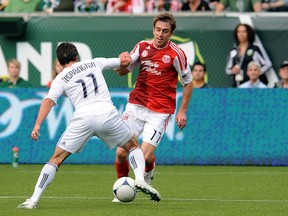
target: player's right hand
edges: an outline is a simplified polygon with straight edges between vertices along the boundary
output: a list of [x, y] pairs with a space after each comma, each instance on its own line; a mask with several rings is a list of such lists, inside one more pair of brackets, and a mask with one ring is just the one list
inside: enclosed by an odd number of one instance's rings
[[40, 127], [36, 125], [35, 125], [31, 133], [31, 138], [36, 141], [37, 141], [39, 136], [40, 136], [39, 129], [40, 131]]
[[127, 52], [122, 52], [119, 56], [121, 64], [120, 67], [128, 67], [132, 61], [130, 54]]

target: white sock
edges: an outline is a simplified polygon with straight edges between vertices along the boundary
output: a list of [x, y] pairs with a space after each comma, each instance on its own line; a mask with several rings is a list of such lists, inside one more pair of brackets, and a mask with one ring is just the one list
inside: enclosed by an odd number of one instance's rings
[[35, 202], [38, 203], [39, 200], [42, 194], [46, 188], [53, 180], [55, 176], [57, 169], [58, 171], [58, 166], [52, 163], [48, 162], [42, 169], [37, 182], [35, 186], [34, 192], [31, 198], [30, 199]]
[[145, 165], [145, 161], [143, 153], [141, 149], [142, 148], [133, 148], [129, 153], [129, 163], [134, 172], [135, 178], [136, 179], [143, 181], [144, 181], [144, 175]]
[[154, 168], [148, 172], [148, 173], [153, 180], [155, 168], [156, 167], [156, 163], [154, 161]]

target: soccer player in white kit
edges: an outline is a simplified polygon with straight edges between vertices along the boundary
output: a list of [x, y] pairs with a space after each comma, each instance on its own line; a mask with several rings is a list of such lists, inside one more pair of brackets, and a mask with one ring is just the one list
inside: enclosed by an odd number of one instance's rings
[[[179, 78], [184, 87], [182, 100], [176, 116], [176, 120], [178, 128], [183, 129], [186, 125], [186, 113], [191, 96], [193, 87], [191, 70], [184, 52], [179, 46], [169, 39], [173, 34], [176, 27], [176, 22], [171, 13], [164, 13], [156, 16], [153, 21], [153, 40], [140, 41], [130, 53], [132, 61], [129, 67], [118, 70], [119, 75], [125, 75], [134, 69], [135, 67], [140, 65], [136, 85], [130, 94], [128, 103], [122, 117], [125, 122], [129, 125], [137, 137], [142, 133], [143, 137], [141, 147], [144, 153], [145, 160], [146, 164], [145, 169], [145, 181], [150, 185], [154, 175], [155, 159], [154, 153], [163, 136], [170, 117], [175, 111], [176, 105], [176, 86]], [[115, 166], [118, 178], [129, 175], [129, 165], [127, 159], [128, 152], [121, 148], [117, 148], [115, 162]], [[116, 197], [112, 202], [117, 202]]]
[[105, 80], [103, 76], [103, 70], [127, 67], [131, 63], [131, 58], [128, 52], [121, 53], [118, 58], [96, 58], [78, 62], [78, 52], [75, 46], [71, 43], [66, 42], [59, 45], [57, 49], [57, 57], [60, 63], [64, 68], [62, 72], [54, 79], [48, 94], [44, 99], [42, 103], [33, 129], [31, 135], [32, 139], [37, 141], [40, 134], [40, 127], [53, 106], [57, 104], [58, 98], [62, 95], [67, 96], [75, 107], [75, 111], [69, 124], [58, 142], [53, 155], [43, 168], [36, 184], [33, 195], [23, 203], [17, 207], [20, 208], [32, 209], [36, 208], [42, 194], [46, 188], [53, 180], [57, 170], [67, 157], [73, 153], [80, 152], [84, 147], [88, 140], [93, 136], [97, 136], [111, 149], [117, 146], [122, 148], [129, 152], [129, 161], [135, 175], [135, 187], [139, 190], [149, 195], [152, 201], [160, 201], [161, 197], [157, 190], [148, 185], [144, 180], [144, 176], [145, 162], [143, 153], [136, 138], [130, 128], [125, 124], [111, 100], [110, 94]]

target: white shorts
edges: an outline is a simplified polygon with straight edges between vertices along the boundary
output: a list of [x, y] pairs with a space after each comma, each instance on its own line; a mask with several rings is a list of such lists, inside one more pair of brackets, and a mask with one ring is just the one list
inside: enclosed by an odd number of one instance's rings
[[93, 136], [97, 136], [111, 149], [117, 146], [122, 146], [130, 140], [133, 135], [133, 133], [127, 124], [123, 121], [118, 112], [116, 108], [110, 103], [96, 103], [98, 104], [89, 105], [81, 108], [74, 113], [70, 123], [65, 131], [62, 135], [57, 144], [61, 148], [71, 153], [81, 152], [88, 140]]
[[165, 114], [152, 111], [140, 105], [139, 105], [128, 103], [125, 110], [122, 115], [123, 120], [127, 123], [132, 130], [134, 134], [138, 137], [143, 133], [143, 141], [151, 144], [155, 146], [156, 147], [158, 146], [165, 132], [169, 119], [171, 115], [169, 114]]

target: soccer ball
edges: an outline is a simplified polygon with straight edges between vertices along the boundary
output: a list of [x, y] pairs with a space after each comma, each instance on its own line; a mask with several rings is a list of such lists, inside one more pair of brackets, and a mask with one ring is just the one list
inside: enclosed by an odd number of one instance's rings
[[122, 177], [118, 179], [117, 179], [114, 184], [113, 187], [113, 193], [116, 198], [122, 202], [129, 202], [135, 199], [137, 193], [136, 192], [134, 185], [134, 181], [132, 178], [128, 177]]

